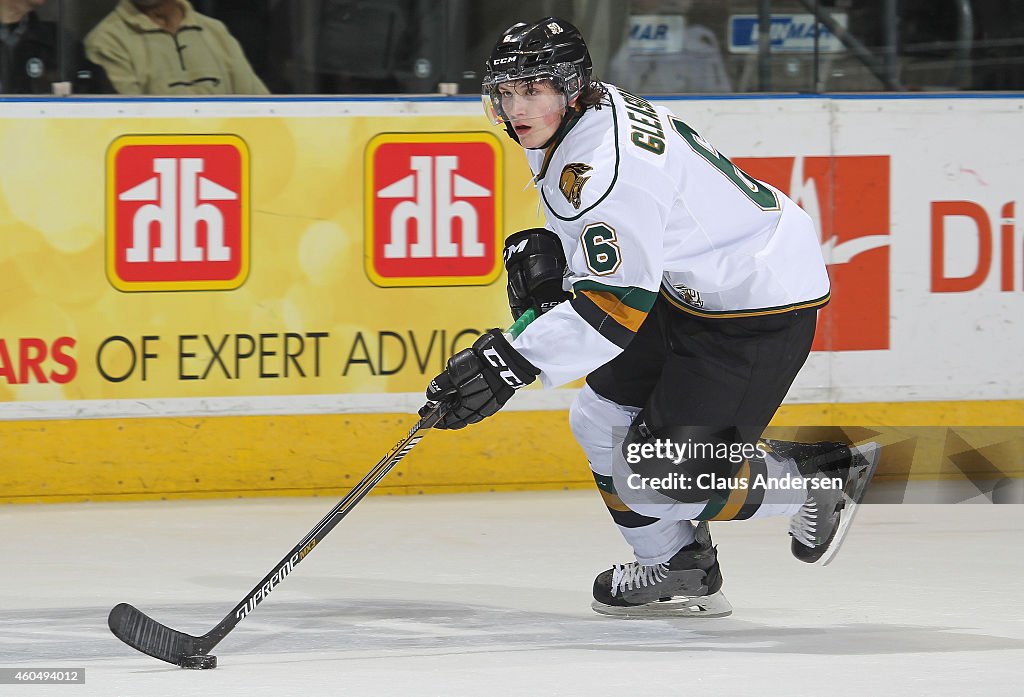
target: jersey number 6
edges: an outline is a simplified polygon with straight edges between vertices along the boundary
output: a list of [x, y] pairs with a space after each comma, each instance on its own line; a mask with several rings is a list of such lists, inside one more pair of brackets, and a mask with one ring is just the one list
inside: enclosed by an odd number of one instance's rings
[[614, 230], [603, 223], [595, 223], [586, 226], [581, 236], [585, 252], [587, 264], [591, 271], [598, 275], [605, 275], [610, 274], [617, 270], [621, 261], [619, 248], [615, 243], [617, 238]]

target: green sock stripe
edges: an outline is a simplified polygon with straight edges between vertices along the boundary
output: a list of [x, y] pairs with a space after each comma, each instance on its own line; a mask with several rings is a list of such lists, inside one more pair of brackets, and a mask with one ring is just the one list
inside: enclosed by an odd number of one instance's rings
[[612, 477], [600, 475], [592, 472], [595, 481], [598, 488], [603, 491], [610, 494], [617, 494]]
[[715, 495], [709, 500], [705, 507], [693, 520], [710, 520], [720, 513], [726, 505], [728, 501], [728, 495], [724, 496]]

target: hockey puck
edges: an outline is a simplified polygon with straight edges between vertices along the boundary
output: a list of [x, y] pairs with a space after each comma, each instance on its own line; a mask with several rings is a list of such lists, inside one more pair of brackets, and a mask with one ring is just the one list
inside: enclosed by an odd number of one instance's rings
[[180, 667], [190, 669], [203, 670], [212, 669], [217, 667], [217, 657], [213, 655], [193, 655], [182, 658], [179, 664]]

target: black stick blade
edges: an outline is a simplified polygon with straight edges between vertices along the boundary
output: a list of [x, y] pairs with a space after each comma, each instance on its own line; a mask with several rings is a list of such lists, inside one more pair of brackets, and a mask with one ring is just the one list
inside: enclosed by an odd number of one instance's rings
[[116, 637], [137, 650], [161, 660], [177, 665], [186, 657], [207, 653], [201, 646], [200, 638], [174, 630], [154, 620], [130, 604], [120, 603], [111, 610], [108, 619], [109, 628]]

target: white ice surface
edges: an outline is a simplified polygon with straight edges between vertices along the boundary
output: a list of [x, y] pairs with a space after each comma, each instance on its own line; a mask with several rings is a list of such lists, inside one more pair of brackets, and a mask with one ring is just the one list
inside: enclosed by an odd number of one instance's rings
[[137, 653], [110, 635], [105, 618], [112, 605], [125, 600], [176, 629], [201, 634], [213, 627], [335, 503], [325, 498], [0, 507], [0, 667], [86, 668], [86, 685], [0, 686], [0, 695], [170, 696], [297, 695], [490, 697], [508, 695], [780, 696], [1019, 696], [1024, 694], [1023, 505], [865, 505], [838, 559], [828, 567], [804, 566], [789, 555], [785, 519], [712, 524], [734, 616], [708, 620], [622, 620], [598, 616], [588, 608], [593, 575], [630, 555], [594, 491], [411, 497], [369, 497], [247, 618], [215, 649], [221, 665], [213, 671], [186, 671]]

